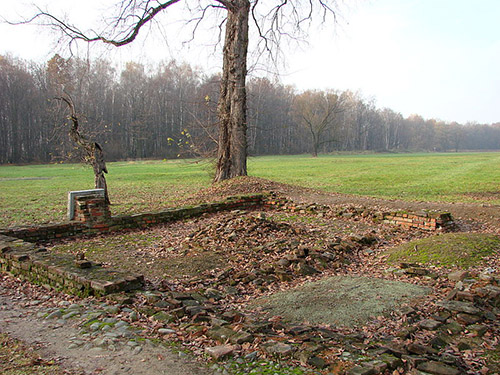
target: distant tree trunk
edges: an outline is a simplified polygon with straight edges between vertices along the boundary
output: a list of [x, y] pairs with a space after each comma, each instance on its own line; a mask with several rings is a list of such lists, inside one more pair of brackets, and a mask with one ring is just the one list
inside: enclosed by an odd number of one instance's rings
[[95, 184], [94, 185], [96, 189], [104, 189], [105, 199], [106, 203], [110, 204], [106, 180], [104, 174], [108, 172], [105, 164], [103, 152], [101, 147], [98, 143], [89, 141], [79, 133], [79, 124], [73, 104], [71, 100], [65, 97], [55, 98], [64, 101], [68, 106], [70, 110], [70, 118], [72, 122], [69, 134], [71, 139], [85, 151], [84, 159], [86, 163], [90, 164], [93, 168], [95, 178], [94, 180]]
[[246, 79], [247, 69], [246, 65], [248, 44], [248, 28], [250, 5], [249, 0], [235, 0], [228, 4], [228, 12], [223, 53], [223, 70], [220, 89], [220, 97], [218, 103], [217, 110], [219, 121], [219, 132], [217, 162], [215, 178], [215, 182], [239, 176], [247, 176], [246, 160], [247, 156], [247, 143], [246, 132], [247, 128], [246, 107]]

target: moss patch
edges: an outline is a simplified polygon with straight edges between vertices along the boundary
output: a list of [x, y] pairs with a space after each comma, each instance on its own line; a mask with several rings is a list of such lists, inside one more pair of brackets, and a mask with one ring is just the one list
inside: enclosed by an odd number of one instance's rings
[[428, 293], [426, 288], [411, 284], [375, 278], [361, 277], [337, 276], [305, 284], [300, 287], [287, 291], [277, 293], [269, 297], [259, 299], [254, 303], [262, 306], [264, 310], [273, 315], [281, 315], [286, 321], [299, 324], [305, 322], [313, 324], [332, 324], [347, 327], [352, 327], [365, 323], [374, 317], [384, 314], [410, 300]]
[[389, 263], [408, 262], [426, 264], [449, 267], [457, 266], [463, 268], [467, 268], [481, 263], [484, 257], [489, 256], [500, 251], [500, 237], [495, 235], [474, 233], [447, 233], [409, 242], [388, 250], [389, 256], [387, 260]]

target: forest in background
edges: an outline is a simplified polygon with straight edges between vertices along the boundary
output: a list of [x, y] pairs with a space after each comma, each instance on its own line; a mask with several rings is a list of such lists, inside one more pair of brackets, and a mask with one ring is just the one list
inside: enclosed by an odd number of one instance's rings
[[[214, 155], [217, 136], [216, 107], [220, 75], [210, 75], [190, 65], [173, 61], [147, 66], [133, 62], [127, 63], [122, 71], [117, 71], [110, 61], [101, 59], [90, 61], [77, 58], [65, 59], [56, 55], [45, 64], [37, 64], [6, 56], [0, 56], [0, 164], [17, 163], [41, 163], [78, 159], [78, 152], [68, 136], [67, 109], [60, 101], [53, 99], [64, 95], [72, 98], [82, 124], [82, 132], [102, 145], [107, 160], [154, 158], [163, 159]], [[406, 117], [388, 108], [377, 108], [375, 102], [356, 92], [335, 90], [298, 92], [296, 88], [263, 78], [249, 78], [247, 87], [248, 105], [248, 142], [250, 155], [313, 154], [340, 151], [371, 151], [378, 152], [488, 150], [500, 150], [500, 123], [488, 124], [446, 122], [434, 119], [425, 119], [418, 115]]]

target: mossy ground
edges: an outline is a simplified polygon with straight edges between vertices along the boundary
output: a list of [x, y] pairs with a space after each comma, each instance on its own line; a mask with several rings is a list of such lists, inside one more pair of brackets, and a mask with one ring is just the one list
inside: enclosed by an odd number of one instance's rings
[[412, 284], [375, 278], [343, 276], [334, 276], [320, 281], [307, 283], [294, 289], [277, 293], [268, 297], [262, 298], [256, 301], [255, 305], [260, 306], [269, 314], [282, 316], [285, 320], [297, 324], [305, 323], [318, 324], [331, 324], [346, 327], [353, 327], [367, 322], [372, 318], [390, 311], [410, 300], [424, 295], [429, 291], [425, 288]]
[[500, 236], [490, 234], [472, 233], [446, 233], [408, 242], [388, 250], [389, 256], [387, 260], [389, 263], [394, 264], [401, 262], [406, 262], [447, 267], [452, 267], [467, 268], [482, 264], [485, 257], [491, 256], [500, 252]]

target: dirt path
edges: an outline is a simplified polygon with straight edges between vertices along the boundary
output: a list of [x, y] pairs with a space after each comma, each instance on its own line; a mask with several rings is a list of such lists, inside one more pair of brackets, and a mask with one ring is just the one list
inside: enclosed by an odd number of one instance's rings
[[71, 374], [86, 375], [94, 374], [113, 375], [158, 375], [162, 374], [171, 375], [199, 375], [212, 374], [210, 370], [185, 356], [181, 357], [165, 348], [144, 342], [138, 346], [116, 345], [112, 347], [94, 347], [90, 348], [70, 344], [81, 336], [78, 319], [50, 319], [40, 317], [40, 312], [45, 301], [36, 300], [20, 291], [12, 290], [12, 279], [2, 276], [0, 280], [0, 332], [22, 341], [28, 345], [37, 349], [42, 357], [55, 359], [61, 367], [68, 370]]

